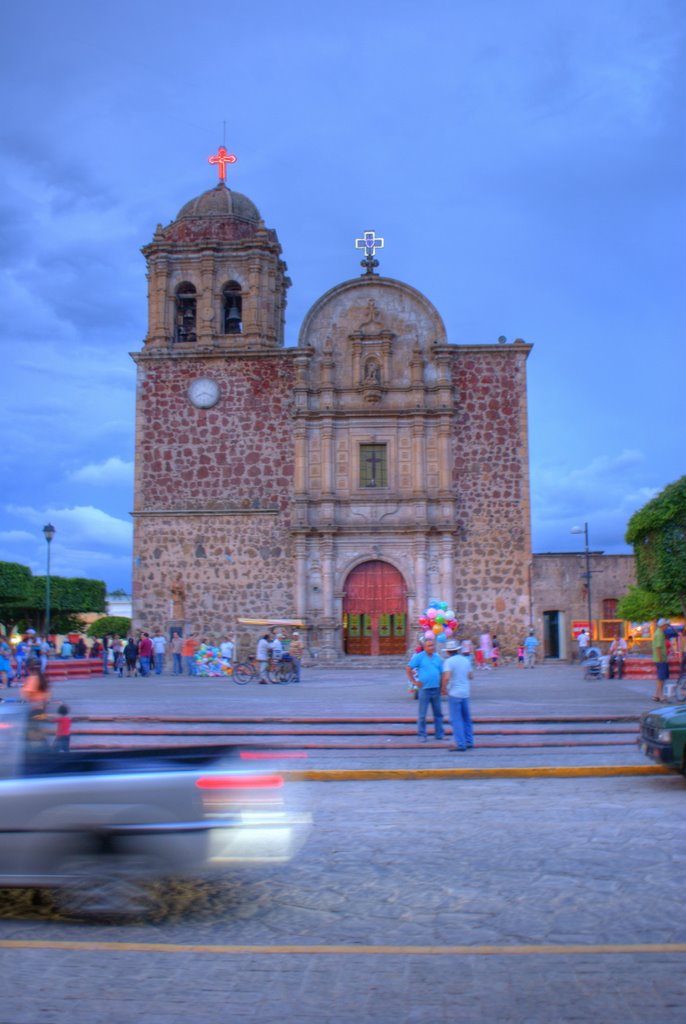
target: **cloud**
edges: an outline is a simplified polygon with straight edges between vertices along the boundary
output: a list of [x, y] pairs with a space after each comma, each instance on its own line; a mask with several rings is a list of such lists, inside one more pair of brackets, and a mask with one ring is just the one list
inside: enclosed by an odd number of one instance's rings
[[80, 548], [90, 543], [101, 544], [109, 548], [130, 548], [132, 541], [132, 524], [92, 506], [79, 506], [68, 508], [51, 508], [40, 510], [30, 507], [8, 505], [5, 510], [10, 514], [41, 526], [49, 520], [55, 526], [57, 533], [53, 548], [62, 544], [68, 546], [74, 545]]
[[576, 550], [580, 541], [570, 535], [570, 528], [588, 523], [591, 547], [614, 553], [631, 551], [623, 540], [628, 520], [634, 512], [654, 496], [657, 490], [649, 476], [653, 468], [640, 449], [625, 449], [615, 454], [599, 454], [582, 467], [567, 467], [562, 460], [555, 463], [532, 463], [531, 480], [533, 549], [537, 551], [559, 551]]
[[68, 478], [75, 482], [96, 484], [94, 485], [132, 484], [134, 467], [133, 462], [127, 462], [115, 455], [98, 464], [91, 463], [69, 473]]

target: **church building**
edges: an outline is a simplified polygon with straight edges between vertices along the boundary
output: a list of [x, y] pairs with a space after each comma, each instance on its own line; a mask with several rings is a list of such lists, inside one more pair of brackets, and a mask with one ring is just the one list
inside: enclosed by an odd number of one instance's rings
[[375, 256], [383, 241], [368, 230], [356, 243], [363, 257], [361, 274], [331, 287], [306, 314], [296, 348], [283, 346], [288, 276], [276, 232], [265, 225], [253, 201], [225, 186], [221, 147], [219, 184], [185, 204], [168, 227], [159, 226], [143, 251], [148, 267], [149, 323], [142, 349], [132, 354], [138, 368], [134, 521], [134, 625], [144, 629], [175, 629], [218, 640], [243, 617], [301, 619], [321, 661], [405, 653], [417, 637], [417, 619], [431, 599], [448, 602], [466, 636], [490, 629], [506, 647], [519, 643], [530, 616], [531, 556], [527, 426], [526, 361], [531, 347], [522, 341], [481, 344], [449, 342], [440, 314], [427, 297], [408, 284], [383, 276]]

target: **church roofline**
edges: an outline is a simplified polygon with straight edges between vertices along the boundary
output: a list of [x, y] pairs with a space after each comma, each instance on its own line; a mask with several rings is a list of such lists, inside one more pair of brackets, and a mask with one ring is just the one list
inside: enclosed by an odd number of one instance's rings
[[307, 347], [304, 340], [308, 334], [310, 325], [315, 316], [322, 307], [334, 297], [351, 290], [376, 286], [386, 287], [400, 290], [412, 296], [421, 304], [425, 306], [430, 314], [435, 320], [441, 337], [437, 344], [446, 343], [447, 336], [445, 326], [439, 312], [433, 304], [424, 294], [414, 287], [396, 279], [374, 275], [362, 275], [362, 276], [347, 280], [334, 286], [317, 299], [310, 308], [304, 318], [298, 336], [298, 347]]

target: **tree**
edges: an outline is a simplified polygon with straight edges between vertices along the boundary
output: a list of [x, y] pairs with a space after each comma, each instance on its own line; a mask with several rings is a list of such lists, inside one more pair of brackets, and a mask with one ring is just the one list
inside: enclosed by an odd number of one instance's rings
[[[6, 627], [19, 625], [24, 629], [30, 626], [42, 632], [45, 622], [46, 576], [34, 577], [28, 567], [13, 563], [0, 563], [0, 616]], [[73, 618], [82, 612], [103, 612], [106, 608], [106, 587], [103, 581], [80, 578], [68, 578], [50, 575], [51, 603], [51, 621], [55, 632], [60, 631], [65, 624], [68, 631], [75, 627], [81, 629], [83, 624]]]
[[686, 475], [666, 487], [666, 488], [634, 514], [629, 521], [625, 539], [633, 546], [636, 559], [636, 570], [639, 587], [655, 596], [660, 606], [660, 614], [674, 614], [667, 609], [676, 605], [686, 617]]
[[107, 634], [117, 634], [120, 636], [128, 636], [131, 629], [131, 619], [124, 616], [104, 616], [93, 622], [87, 629], [87, 635], [91, 637], [102, 637]]
[[617, 607], [617, 617], [636, 623], [642, 623], [652, 621], [662, 616], [680, 615], [681, 613], [678, 602], [666, 602], [654, 593], [633, 585], [620, 600]]

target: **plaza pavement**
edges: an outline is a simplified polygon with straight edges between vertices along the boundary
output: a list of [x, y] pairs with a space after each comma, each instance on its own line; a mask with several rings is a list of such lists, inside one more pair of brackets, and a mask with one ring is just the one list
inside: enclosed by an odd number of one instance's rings
[[[301, 684], [260, 686], [254, 682], [241, 687], [226, 679], [166, 675], [122, 679], [112, 674], [84, 680], [60, 680], [53, 685], [54, 702], [66, 701], [75, 717], [105, 715], [128, 717], [233, 718], [253, 720], [253, 726], [246, 725], [246, 740], [260, 721], [272, 723], [277, 734], [272, 743], [287, 742], [288, 726], [279, 723], [284, 719], [327, 721], [326, 727], [331, 739], [331, 749], [307, 750], [307, 766], [344, 768], [409, 767], [465, 766], [466, 759], [448, 755], [447, 744], [431, 741], [419, 748], [334, 749], [335, 733], [346, 730], [342, 720], [377, 719], [406, 720], [405, 728], [412, 743], [417, 705], [409, 694], [401, 663], [397, 669], [332, 668], [313, 666], [304, 670]], [[469, 767], [647, 764], [633, 742], [634, 723], [643, 711], [656, 707], [651, 700], [654, 683], [650, 680], [584, 680], [578, 665], [543, 663], [528, 671], [509, 664], [494, 671], [477, 673], [472, 688], [472, 714], [476, 722], [476, 748], [467, 755]], [[539, 728], [556, 729], [555, 742], [565, 742], [559, 722], [587, 717], [600, 720], [589, 725], [587, 746], [579, 723], [570, 728], [571, 746], [541, 746], [534, 737], [519, 737], [510, 745], [505, 737], [479, 747], [480, 726], [513, 718], [541, 720]], [[607, 745], [598, 745], [603, 720], [619, 731]], [[202, 727], [192, 723], [181, 726], [189, 740]], [[377, 730], [373, 720], [364, 730], [372, 737]], [[297, 737], [288, 740], [289, 746], [298, 745]], [[165, 742], [159, 736], [146, 742]], [[382, 736], [385, 728], [379, 723], [378, 734]]]

